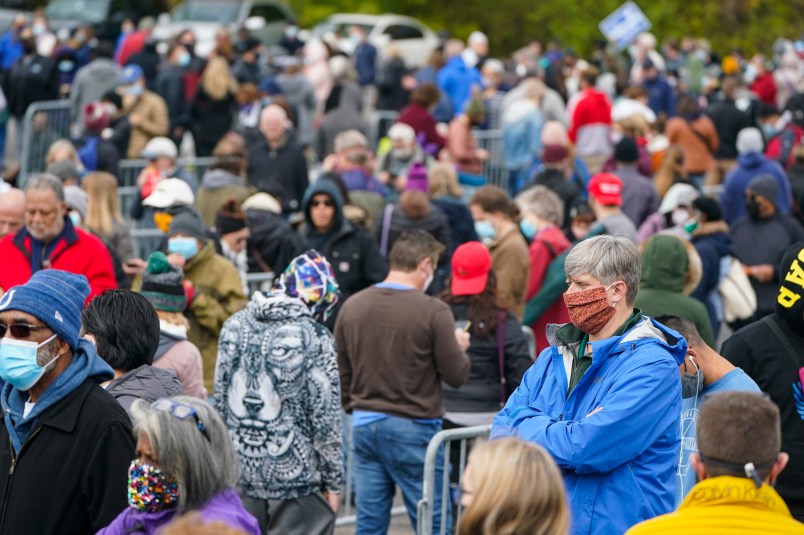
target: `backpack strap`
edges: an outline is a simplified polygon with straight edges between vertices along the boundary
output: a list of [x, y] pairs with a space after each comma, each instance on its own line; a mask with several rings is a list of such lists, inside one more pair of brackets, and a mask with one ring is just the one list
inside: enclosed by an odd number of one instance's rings
[[777, 319], [772, 315], [763, 317], [762, 320], [771, 330], [776, 337], [782, 344], [786, 352], [796, 368], [804, 368], [804, 361], [798, 353], [794, 349], [780, 327]]

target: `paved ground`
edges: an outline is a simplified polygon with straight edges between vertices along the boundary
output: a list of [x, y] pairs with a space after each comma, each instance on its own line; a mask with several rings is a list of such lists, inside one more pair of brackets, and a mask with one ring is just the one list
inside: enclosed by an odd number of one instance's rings
[[[392, 516], [391, 524], [387, 535], [415, 535], [410, 523], [409, 517], [405, 514]], [[351, 526], [344, 526], [336, 528], [334, 535], [354, 535], [354, 525]], [[403, 504], [401, 493], [398, 492], [395, 498], [394, 507], [402, 506]], [[350, 514], [354, 515], [356, 513], [353, 507]]]

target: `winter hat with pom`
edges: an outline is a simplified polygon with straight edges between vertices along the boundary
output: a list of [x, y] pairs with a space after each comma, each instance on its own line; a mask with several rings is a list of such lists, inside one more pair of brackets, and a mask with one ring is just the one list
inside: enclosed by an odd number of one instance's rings
[[148, 265], [142, 277], [143, 282], [140, 293], [149, 300], [155, 309], [171, 312], [183, 312], [186, 307], [187, 300], [183, 284], [183, 271], [169, 263], [167, 257], [164, 253], [158, 251], [151, 254], [148, 260]]

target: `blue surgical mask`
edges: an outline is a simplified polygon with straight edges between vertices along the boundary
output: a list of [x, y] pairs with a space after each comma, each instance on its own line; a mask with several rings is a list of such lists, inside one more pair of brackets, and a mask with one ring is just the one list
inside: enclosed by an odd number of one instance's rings
[[529, 240], [533, 240], [536, 234], [537, 230], [534, 224], [524, 217], [520, 222], [520, 229], [523, 235]]
[[175, 253], [181, 255], [186, 260], [187, 260], [195, 256], [198, 252], [198, 243], [196, 239], [191, 237], [173, 237], [168, 242], [168, 253]]
[[142, 88], [143, 87], [138, 84], [134, 84], [126, 87], [124, 90], [125, 93], [133, 96], [138, 97], [142, 94]]
[[189, 53], [185, 53], [180, 56], [178, 60], [178, 65], [183, 68], [184, 68], [188, 67], [191, 61], [191, 57]]
[[764, 136], [765, 140], [767, 141], [775, 137], [778, 133], [778, 129], [774, 125], [770, 124], [763, 124], [762, 129]]
[[40, 366], [37, 361], [38, 350], [48, 344], [56, 338], [55, 334], [40, 344], [35, 342], [5, 338], [0, 341], [0, 378], [22, 391], [27, 391], [37, 383], [60, 355], [55, 356], [46, 366]]
[[476, 221], [474, 227], [475, 225], [475, 230], [478, 236], [481, 241], [493, 240], [496, 236], [496, 231], [490, 221], [486, 220], [481, 221]]
[[80, 226], [82, 221], [80, 213], [79, 213], [75, 211], [71, 211], [70, 213], [69, 211], [69, 216], [73, 224], [73, 226], [78, 227]]

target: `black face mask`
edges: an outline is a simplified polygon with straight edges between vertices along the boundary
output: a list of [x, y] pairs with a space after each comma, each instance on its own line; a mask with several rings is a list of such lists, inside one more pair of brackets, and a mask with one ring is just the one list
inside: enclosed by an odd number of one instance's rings
[[747, 213], [749, 217], [753, 220], [758, 221], [760, 218], [760, 206], [757, 200], [748, 200], [745, 204]]
[[23, 40], [21, 44], [24, 52], [27, 56], [35, 52], [36, 48], [35, 42], [32, 40]]

